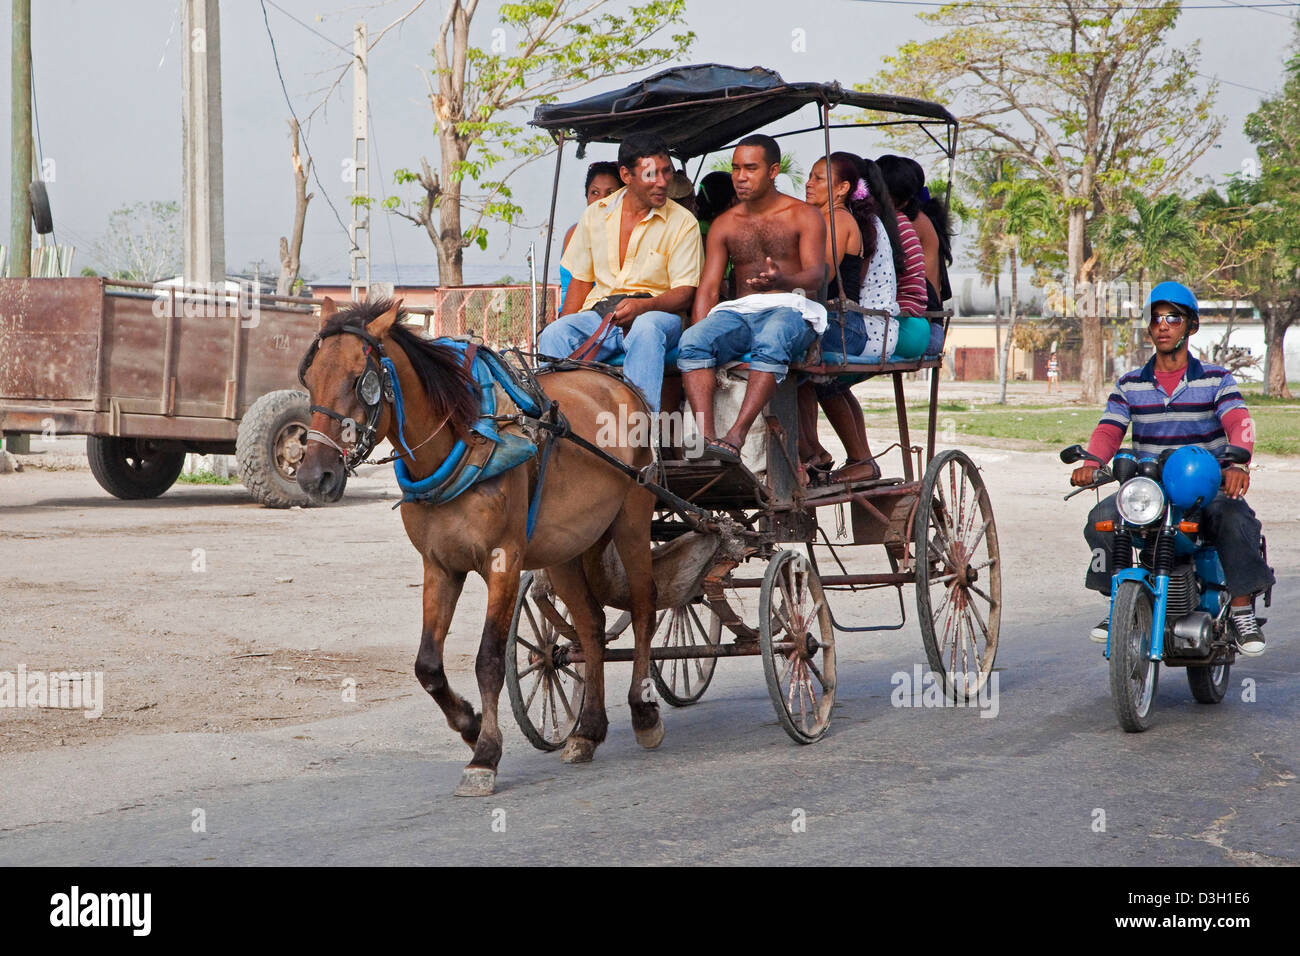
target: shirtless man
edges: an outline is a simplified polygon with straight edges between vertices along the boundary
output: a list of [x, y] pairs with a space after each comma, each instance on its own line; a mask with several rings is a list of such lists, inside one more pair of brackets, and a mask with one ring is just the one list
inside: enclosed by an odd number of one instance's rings
[[[693, 303], [692, 324], [681, 336], [677, 365], [683, 372], [683, 386], [706, 442], [703, 456], [734, 463], [750, 427], [787, 373], [790, 362], [802, 355], [827, 326], [826, 308], [804, 295], [802, 289], [815, 297], [825, 278], [826, 228], [818, 209], [774, 189], [780, 162], [780, 150], [774, 139], [758, 133], [742, 139], [733, 152], [732, 179], [739, 203], [714, 219], [707, 236], [703, 274]], [[714, 366], [740, 358], [747, 352], [752, 352], [747, 388], [737, 420], [721, 438], [717, 438], [713, 416]], [[718, 289], [729, 259], [734, 266], [738, 299], [718, 303]]]

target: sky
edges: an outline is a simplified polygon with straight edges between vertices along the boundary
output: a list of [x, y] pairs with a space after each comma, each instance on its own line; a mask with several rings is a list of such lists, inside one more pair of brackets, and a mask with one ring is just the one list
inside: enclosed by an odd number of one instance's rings
[[[181, 199], [180, 3], [174, 0], [32, 0], [33, 63], [41, 155], [53, 164], [49, 191], [58, 241], [78, 246], [74, 272], [87, 264], [113, 209], [139, 201]], [[846, 86], [869, 79], [900, 44], [938, 34], [915, 14], [933, 6], [894, 0], [688, 0], [687, 24], [698, 35], [688, 61], [767, 66], [793, 81], [838, 81]], [[286, 121], [289, 117], [259, 0], [223, 0], [221, 11], [226, 257], [230, 272], [261, 262], [263, 269], [278, 273], [278, 240], [292, 225], [293, 196]], [[1254, 154], [1240, 127], [1266, 93], [1278, 88], [1296, 9], [1243, 7], [1230, 0], [1189, 0], [1169, 41], [1182, 46], [1200, 43], [1199, 84], [1221, 79], [1216, 109], [1227, 121], [1219, 144], [1197, 163], [1196, 174], [1218, 178], [1244, 168]], [[372, 193], [400, 166], [417, 168], [422, 154], [437, 168], [437, 147], [424, 77], [433, 66], [431, 51], [444, 3], [426, 0], [425, 6], [372, 50], [369, 69]], [[352, 24], [364, 18], [373, 34], [411, 8], [413, 0], [353, 4], [339, 0], [275, 0], [264, 6], [291, 104], [305, 118], [350, 56]], [[345, 79], [307, 129], [320, 183], [314, 181], [302, 257], [306, 276], [347, 279], [348, 244], [344, 223], [351, 218], [343, 164], [351, 154], [351, 82]], [[511, 181], [531, 229], [493, 228], [487, 252], [468, 251], [466, 281], [489, 281], [506, 274], [522, 278], [529, 241], [536, 241], [540, 263], [554, 165], [545, 159]], [[371, 256], [374, 279], [433, 280], [434, 250], [422, 228], [377, 210], [373, 215]], [[584, 163], [613, 156], [613, 147], [593, 147], [582, 164], [568, 152], [556, 221], [567, 227], [580, 210]], [[785, 139], [806, 170], [820, 152], [820, 136]], [[474, 22], [477, 42], [487, 42], [500, 3], [484, 0]], [[854, 131], [839, 146], [870, 155], [889, 150], [886, 144]], [[566, 96], [572, 100], [631, 82], [624, 77], [604, 79]], [[9, 72], [0, 70], [0, 101], [9, 107]], [[10, 20], [0, 25], [0, 49], [10, 50]], [[10, 153], [0, 157], [0, 175], [9, 182]], [[383, 194], [411, 195], [409, 188], [388, 185]], [[0, 204], [7, 224], [10, 194], [4, 189]]]

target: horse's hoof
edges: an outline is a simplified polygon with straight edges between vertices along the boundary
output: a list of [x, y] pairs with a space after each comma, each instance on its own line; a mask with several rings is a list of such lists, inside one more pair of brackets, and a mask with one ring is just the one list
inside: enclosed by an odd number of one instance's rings
[[591, 762], [596, 748], [595, 742], [584, 738], [570, 737], [561, 754], [561, 761], [570, 764]]
[[454, 792], [454, 796], [469, 797], [479, 797], [492, 795], [494, 791], [496, 771], [487, 768], [477, 767], [467, 767], [463, 772], [460, 782]]
[[654, 726], [645, 730], [635, 730], [636, 739], [639, 745], [645, 749], [654, 749], [658, 747], [662, 741], [665, 735], [665, 729], [661, 718]]

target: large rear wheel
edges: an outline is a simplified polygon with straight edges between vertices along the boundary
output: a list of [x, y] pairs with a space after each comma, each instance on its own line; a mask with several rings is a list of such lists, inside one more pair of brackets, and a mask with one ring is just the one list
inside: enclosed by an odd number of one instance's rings
[[1152, 602], [1150, 593], [1139, 581], [1123, 581], [1115, 594], [1110, 622], [1109, 672], [1112, 701], [1118, 721], [1126, 732], [1143, 732], [1151, 726], [1158, 679], [1159, 663], [1150, 659], [1152, 620]]
[[985, 686], [993, 669], [1000, 631], [1001, 599], [1000, 549], [989, 495], [976, 466], [963, 452], [951, 449], [935, 457], [925, 472], [913, 525], [913, 542], [916, 559], [916, 599], [923, 642], [931, 671], [942, 676], [948, 697], [967, 701]]
[[151, 439], [111, 436], [87, 436], [87, 456], [90, 469], [100, 486], [116, 497], [127, 500], [156, 498], [169, 489], [180, 475], [184, 464], [185, 452], [180, 449], [166, 447]]

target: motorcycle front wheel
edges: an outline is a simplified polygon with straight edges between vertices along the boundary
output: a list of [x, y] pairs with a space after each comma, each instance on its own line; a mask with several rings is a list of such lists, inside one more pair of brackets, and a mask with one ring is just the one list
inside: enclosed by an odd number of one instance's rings
[[1149, 591], [1138, 581], [1126, 581], [1121, 583], [1115, 595], [1110, 626], [1110, 642], [1109, 679], [1113, 705], [1120, 726], [1128, 733], [1143, 732], [1151, 726], [1158, 679], [1159, 663], [1150, 660], [1152, 617], [1152, 599]]

